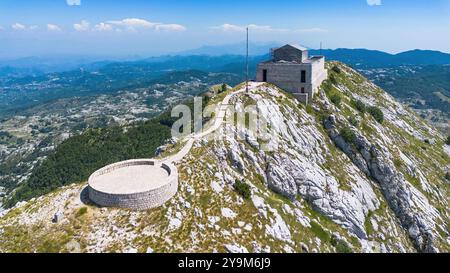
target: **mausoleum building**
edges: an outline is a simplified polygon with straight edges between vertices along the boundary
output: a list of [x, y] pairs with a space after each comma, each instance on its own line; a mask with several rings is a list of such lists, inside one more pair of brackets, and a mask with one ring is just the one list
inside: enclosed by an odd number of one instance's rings
[[286, 45], [271, 51], [272, 59], [268, 61], [258, 64], [256, 80], [259, 82], [266, 82], [271, 83], [288, 92], [292, 93], [296, 98], [302, 102], [308, 103], [318, 91], [323, 81], [327, 79], [328, 74], [325, 68], [325, 56], [315, 56], [309, 57], [308, 49], [290, 45]]

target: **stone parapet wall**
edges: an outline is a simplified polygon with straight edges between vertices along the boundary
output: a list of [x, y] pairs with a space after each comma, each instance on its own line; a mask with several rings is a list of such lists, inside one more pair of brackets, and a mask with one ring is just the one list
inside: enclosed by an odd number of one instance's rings
[[[162, 205], [172, 197], [175, 195], [178, 189], [178, 173], [176, 168], [174, 165], [166, 163], [158, 163], [152, 160], [147, 160], [131, 160], [112, 164], [101, 169], [91, 175], [89, 182], [96, 177], [102, 175], [120, 168], [139, 165], [150, 165], [161, 164], [161, 168], [164, 168], [168, 173], [167, 183], [158, 188], [147, 191], [127, 194], [119, 194], [103, 192], [96, 189], [89, 183], [88, 191], [90, 200], [100, 206], [107, 207], [111, 207], [124, 208], [136, 210], [144, 210], [157, 207]], [[149, 183], [151, 183], [151, 177], [149, 177]]]

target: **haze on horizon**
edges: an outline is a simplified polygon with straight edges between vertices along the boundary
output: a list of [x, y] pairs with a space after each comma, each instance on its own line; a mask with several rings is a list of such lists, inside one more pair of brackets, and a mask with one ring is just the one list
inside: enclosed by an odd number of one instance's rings
[[343, 1], [321, 0], [314, 1], [298, 0], [287, 0], [275, 2], [262, 0], [236, 1], [225, 1], [187, 0], [183, 1], [165, 0], [146, 1], [142, 0], [125, 1], [113, 0], [1, 0], [0, 5], [0, 58], [14, 58], [18, 57], [62, 54], [119, 56], [134, 55], [147, 56], [167, 54], [196, 48], [206, 45], [218, 45], [242, 42], [245, 35], [245, 27], [250, 26], [251, 41], [255, 43], [287, 43], [300, 44], [317, 49], [322, 41], [324, 48], [366, 48], [394, 53], [415, 49], [426, 49], [450, 52], [450, 13], [450, 1], [444, 0], [427, 1], [415, 0], [351, 0]]

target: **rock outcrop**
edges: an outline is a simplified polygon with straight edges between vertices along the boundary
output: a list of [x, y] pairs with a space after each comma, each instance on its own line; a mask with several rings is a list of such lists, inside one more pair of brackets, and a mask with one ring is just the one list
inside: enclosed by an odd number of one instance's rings
[[434, 242], [435, 227], [434, 222], [439, 215], [436, 209], [430, 205], [426, 197], [407, 182], [402, 174], [396, 170], [394, 163], [390, 160], [391, 156], [386, 149], [383, 150], [370, 142], [354, 128], [353, 132], [356, 136], [354, 142], [349, 144], [339, 132], [336, 125], [336, 117], [332, 115], [325, 120], [324, 125], [328, 132], [331, 138], [341, 150], [345, 152], [358, 168], [380, 184], [383, 194], [387, 201], [390, 207], [395, 213], [405, 229], [414, 241], [419, 250], [426, 252], [437, 252]]

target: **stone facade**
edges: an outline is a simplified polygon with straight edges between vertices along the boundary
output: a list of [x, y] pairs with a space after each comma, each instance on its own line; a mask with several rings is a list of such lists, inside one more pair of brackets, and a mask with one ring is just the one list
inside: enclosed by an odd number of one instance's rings
[[[92, 174], [89, 180], [89, 199], [100, 206], [107, 207], [112, 207], [125, 208], [135, 210], [144, 210], [161, 206], [172, 197], [175, 195], [178, 189], [178, 173], [176, 168], [174, 165], [166, 163], [159, 163], [152, 160], [131, 160], [117, 163], [105, 167]], [[96, 189], [95, 184], [95, 177], [111, 172], [119, 168], [125, 168], [129, 166], [144, 165], [157, 165], [160, 164], [160, 167], [167, 171], [168, 175], [166, 183], [159, 187], [148, 191], [122, 194], [105, 192]], [[151, 177], [149, 177], [149, 183], [151, 183]]]
[[302, 102], [308, 103], [318, 91], [320, 86], [325, 79], [327, 79], [328, 74], [325, 68], [325, 58], [322, 56], [318, 56], [308, 57], [308, 51], [303, 48], [297, 48], [291, 45], [287, 45], [272, 51], [273, 58], [269, 61], [261, 63], [258, 66], [256, 80], [259, 82], [266, 82], [274, 84], [284, 90], [293, 94], [296, 98]]

